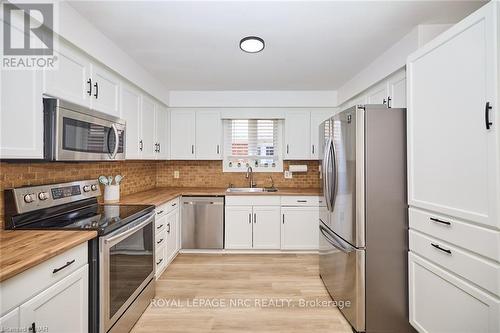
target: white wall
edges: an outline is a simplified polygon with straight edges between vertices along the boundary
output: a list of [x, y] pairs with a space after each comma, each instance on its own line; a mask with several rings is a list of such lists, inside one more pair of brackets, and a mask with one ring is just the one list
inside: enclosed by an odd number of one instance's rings
[[59, 13], [56, 18], [60, 22], [56, 25], [57, 33], [65, 39], [74, 44], [87, 53], [156, 98], [168, 105], [168, 92], [162, 83], [145, 70], [121, 49], [117, 46], [69, 5], [67, 1], [61, 1], [58, 5], [58, 9]]
[[337, 105], [337, 91], [171, 91], [169, 98], [169, 106], [174, 107], [333, 107]]

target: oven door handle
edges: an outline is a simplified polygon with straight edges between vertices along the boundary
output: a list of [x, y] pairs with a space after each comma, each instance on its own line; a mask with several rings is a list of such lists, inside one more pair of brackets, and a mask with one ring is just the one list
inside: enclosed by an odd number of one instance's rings
[[155, 216], [153, 212], [145, 216], [148, 217], [142, 222], [127, 230], [123, 232], [116, 234], [116, 235], [106, 239], [103, 241], [107, 244], [123, 239], [129, 236], [142, 228], [153, 221]]
[[115, 124], [112, 124], [111, 126], [114, 132], [115, 138], [115, 145], [114, 150], [111, 156], [111, 159], [115, 159], [116, 156], [119, 148], [119, 133], [117, 128]]

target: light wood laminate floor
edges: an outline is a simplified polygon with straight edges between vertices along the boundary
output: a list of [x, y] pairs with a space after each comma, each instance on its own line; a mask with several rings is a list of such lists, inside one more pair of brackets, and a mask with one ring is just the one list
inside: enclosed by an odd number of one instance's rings
[[295, 332], [320, 333], [333, 332], [337, 333], [352, 332], [351, 328], [338, 309], [333, 306], [304, 306], [304, 301], [327, 301], [331, 300], [318, 275], [318, 255], [274, 254], [180, 254], [157, 281], [155, 302], [150, 305], [133, 329], [132, 333], [155, 332], [183, 332], [187, 333], [218, 332]]

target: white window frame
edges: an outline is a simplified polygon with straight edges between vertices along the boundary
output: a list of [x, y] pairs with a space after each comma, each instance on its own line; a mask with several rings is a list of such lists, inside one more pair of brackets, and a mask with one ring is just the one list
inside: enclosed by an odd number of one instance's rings
[[[281, 119], [277, 119], [277, 132], [276, 145], [275, 149], [277, 152], [276, 167], [271, 167], [257, 166], [251, 165], [253, 172], [274, 172], [283, 172], [283, 133], [284, 121]], [[226, 124], [227, 123], [223, 122], [223, 129], [224, 133], [223, 138], [223, 172], [246, 172], [248, 168], [249, 164], [243, 164], [240, 166], [234, 165], [230, 167], [229, 164], [230, 160], [228, 154], [230, 153], [225, 150], [226, 142], [225, 129]]]

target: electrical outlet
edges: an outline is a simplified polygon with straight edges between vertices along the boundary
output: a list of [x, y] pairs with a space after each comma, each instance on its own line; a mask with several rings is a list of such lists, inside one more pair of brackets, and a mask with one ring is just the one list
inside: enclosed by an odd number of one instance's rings
[[180, 176], [179, 171], [174, 171], [174, 177], [175, 179], [179, 179]]
[[293, 173], [287, 170], [288, 171], [284, 171], [284, 178], [287, 179], [292, 179], [293, 177]]

